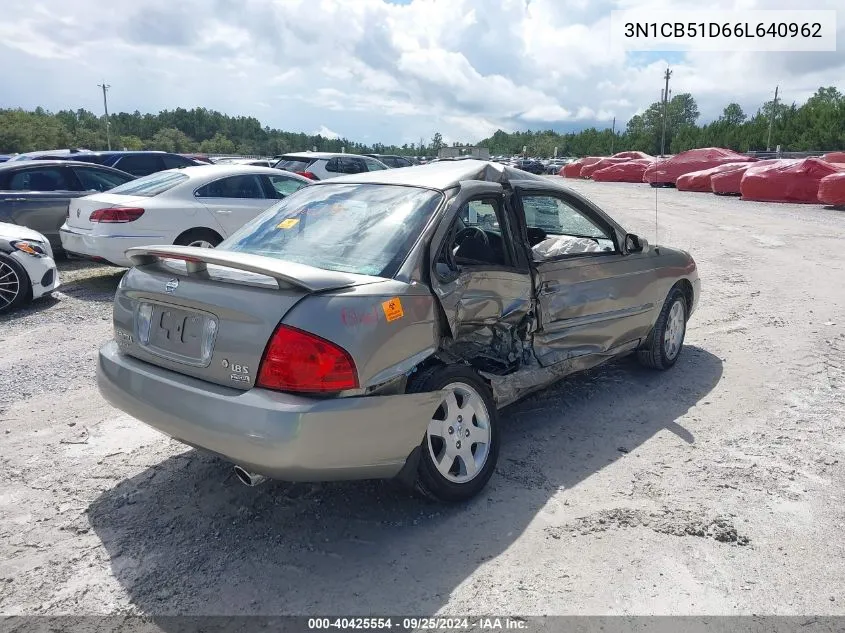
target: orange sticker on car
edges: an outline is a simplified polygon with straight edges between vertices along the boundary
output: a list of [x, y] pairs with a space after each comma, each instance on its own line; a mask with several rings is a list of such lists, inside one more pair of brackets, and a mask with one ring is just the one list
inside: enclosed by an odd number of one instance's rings
[[284, 229], [288, 229], [292, 228], [299, 223], [299, 218], [287, 218], [278, 224], [276, 228]]
[[401, 301], [398, 296], [386, 301], [381, 304], [386, 318], [388, 322], [394, 321], [403, 317], [404, 313]]

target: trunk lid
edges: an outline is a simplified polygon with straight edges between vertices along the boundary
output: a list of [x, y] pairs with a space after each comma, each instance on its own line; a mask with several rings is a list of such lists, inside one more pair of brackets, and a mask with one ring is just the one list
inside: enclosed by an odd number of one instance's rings
[[123, 352], [155, 365], [221, 385], [245, 390], [253, 387], [265, 348], [278, 324], [292, 307], [312, 293], [384, 280], [379, 278], [328, 271], [260, 256], [212, 249], [161, 246], [129, 249], [127, 256], [138, 266], [129, 270], [118, 287], [114, 307], [115, 339]]
[[71, 200], [68, 209], [67, 223], [69, 227], [84, 230], [90, 230], [96, 225], [90, 221], [90, 214], [98, 209], [120, 207], [137, 207], [144, 208], [144, 203], [148, 202], [151, 198], [142, 196], [130, 196], [117, 194], [101, 193]]

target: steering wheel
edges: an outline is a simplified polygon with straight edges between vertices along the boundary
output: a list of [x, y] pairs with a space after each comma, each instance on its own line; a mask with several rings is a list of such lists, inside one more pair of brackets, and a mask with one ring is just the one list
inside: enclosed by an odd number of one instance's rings
[[454, 239], [454, 245], [459, 246], [469, 235], [474, 234], [479, 235], [485, 247], [490, 247], [489, 238], [486, 232], [479, 228], [474, 226], [468, 226], [458, 231]]

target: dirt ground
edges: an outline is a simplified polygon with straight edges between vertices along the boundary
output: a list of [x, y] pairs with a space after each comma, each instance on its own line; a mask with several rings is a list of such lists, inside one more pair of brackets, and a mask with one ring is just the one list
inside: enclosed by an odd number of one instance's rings
[[505, 410], [501, 462], [486, 491], [468, 506], [443, 507], [415, 499], [388, 482], [305, 485], [273, 482], [251, 490], [236, 482], [229, 465], [178, 444], [105, 404], [95, 388], [95, 350], [111, 336], [110, 300], [121, 271], [80, 263], [63, 264], [64, 287], [55, 297], [0, 321], [0, 614], [504, 614], [845, 614], [845, 414], [845, 213], [814, 206], [770, 205], [635, 185], [575, 182], [573, 187], [593, 198], [628, 228], [655, 243], [655, 196], [659, 201], [659, 242], [690, 250], [699, 264], [703, 295], [679, 363], [668, 373], [649, 372], [628, 358], [566, 381]]

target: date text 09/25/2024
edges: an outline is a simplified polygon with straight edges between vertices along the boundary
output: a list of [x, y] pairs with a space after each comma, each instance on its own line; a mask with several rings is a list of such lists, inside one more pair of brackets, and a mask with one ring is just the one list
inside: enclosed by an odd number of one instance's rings
[[528, 625], [527, 620], [516, 617], [478, 617], [474, 618], [462, 617], [445, 618], [431, 617], [403, 617], [399, 618], [383, 617], [354, 617], [346, 618], [339, 617], [335, 618], [308, 618], [308, 630], [389, 630], [393, 629], [409, 631], [418, 631], [433, 630], [437, 631], [460, 630], [520, 630], [527, 629]]

